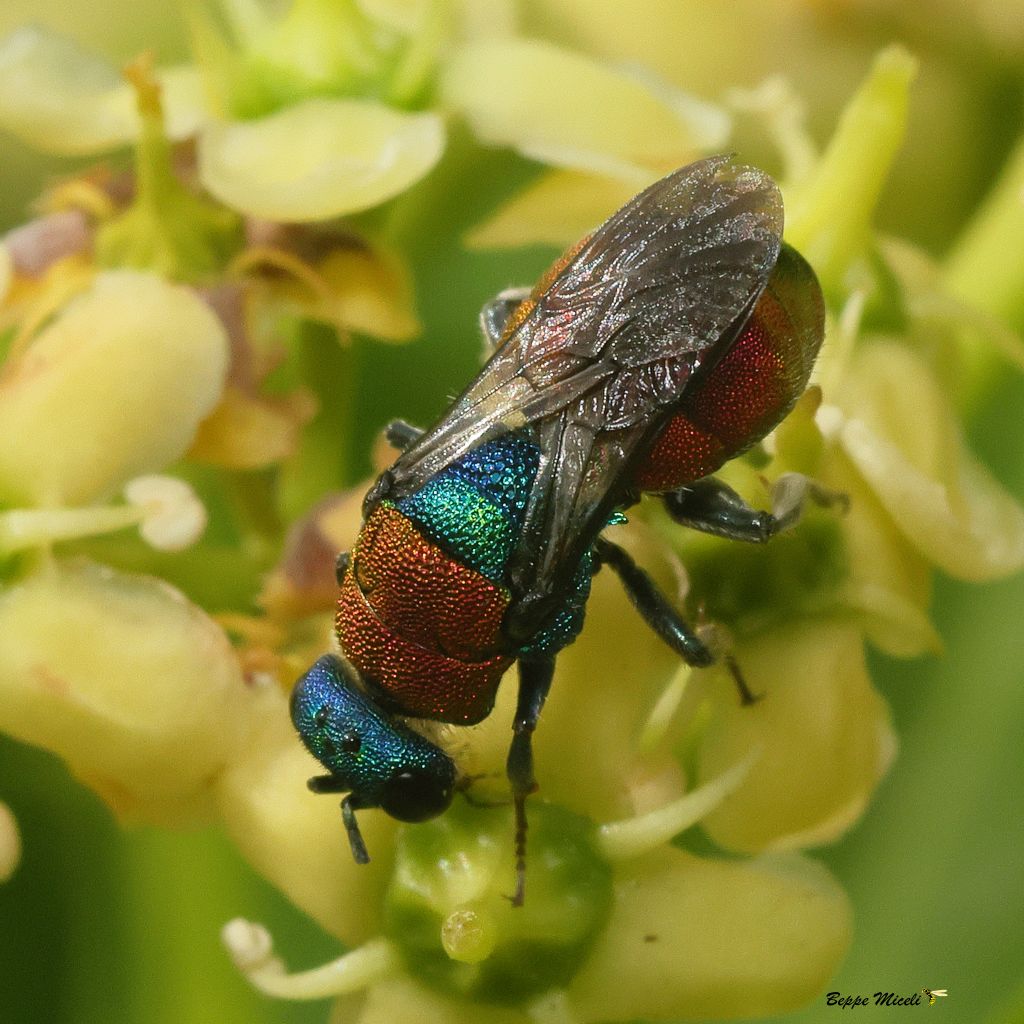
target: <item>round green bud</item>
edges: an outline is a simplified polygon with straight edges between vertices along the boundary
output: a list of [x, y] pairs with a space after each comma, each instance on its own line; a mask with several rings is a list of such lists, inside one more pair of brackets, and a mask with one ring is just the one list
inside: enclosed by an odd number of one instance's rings
[[410, 973], [425, 984], [450, 996], [497, 1003], [520, 1003], [553, 988], [565, 986], [581, 966], [611, 913], [612, 869], [596, 849], [594, 824], [557, 805], [530, 801], [525, 904], [514, 908], [510, 898], [515, 886], [514, 821], [511, 807], [481, 808], [460, 800], [445, 814], [434, 821], [404, 828], [399, 837], [393, 878], [385, 900], [384, 931], [402, 952]]

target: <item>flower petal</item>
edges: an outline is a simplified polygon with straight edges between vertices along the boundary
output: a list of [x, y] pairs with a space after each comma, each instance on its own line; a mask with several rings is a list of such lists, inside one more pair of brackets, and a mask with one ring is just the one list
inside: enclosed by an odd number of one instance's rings
[[17, 359], [7, 364], [0, 379], [0, 491], [6, 499], [37, 504], [84, 503], [113, 491], [132, 477], [159, 470], [185, 451], [201, 419], [210, 411], [219, 395], [227, 367], [227, 342], [221, 324], [195, 293], [148, 274], [122, 271], [98, 275], [90, 290], [69, 304]]
[[217, 793], [223, 818], [230, 835], [253, 866], [328, 931], [353, 947], [379, 932], [378, 911], [390, 873], [396, 823], [379, 810], [360, 811], [359, 824], [372, 858], [369, 865], [355, 864], [348, 846], [337, 800], [310, 793], [305, 781], [324, 770], [302, 747], [290, 723], [286, 698], [277, 686], [262, 690], [255, 726], [243, 751], [217, 780]]
[[345, 330], [352, 330], [388, 340], [405, 341], [419, 333], [421, 326], [415, 314], [411, 283], [406, 269], [398, 259], [380, 252], [339, 249], [326, 257], [316, 268], [328, 288], [327, 294], [308, 311], [311, 317], [333, 323]]
[[[4, 239], [4, 244], [9, 260], [8, 273], [13, 272], [30, 277], [38, 277], [57, 260], [82, 253], [90, 249], [92, 242], [92, 230], [84, 213], [79, 210], [65, 210], [47, 214], [9, 232]], [[0, 284], [0, 300], [5, 290]]]
[[866, 246], [877, 201], [891, 165], [905, 134], [909, 89], [917, 70], [917, 61], [899, 45], [893, 45], [879, 52], [869, 73], [856, 94], [847, 103], [832, 139], [812, 175], [787, 195], [787, 240], [803, 253], [815, 269], [827, 296], [839, 292], [852, 262], [862, 255]]
[[860, 631], [851, 625], [823, 620], [764, 634], [737, 649], [736, 656], [752, 686], [765, 697], [753, 706], [741, 706], [732, 693], [716, 690], [717, 709], [699, 750], [700, 779], [714, 779], [754, 749], [762, 751], [757, 763], [737, 789], [702, 822], [713, 839], [727, 848], [746, 852], [795, 849], [836, 839], [861, 816], [868, 800], [893, 759], [896, 742], [885, 703], [872, 687], [865, 665]]
[[958, 432], [950, 406], [922, 360], [907, 347], [880, 342], [863, 349], [848, 376], [841, 401], [847, 416], [839, 437], [843, 447], [907, 539], [924, 556], [954, 577], [978, 582], [1003, 576], [1024, 567], [1024, 509], [969, 452]]
[[820, 478], [828, 487], [847, 496], [850, 505], [842, 517], [842, 531], [848, 575], [840, 585], [839, 603], [859, 613], [869, 640], [892, 656], [909, 658], [942, 651], [942, 642], [927, 613], [931, 598], [931, 570], [925, 558], [909, 544], [872, 490], [868, 487], [841, 450], [831, 449]]
[[6, 881], [13, 873], [20, 859], [21, 845], [16, 821], [12, 813], [6, 804], [0, 801], [0, 882]]
[[247, 470], [267, 467], [283, 460], [293, 453], [298, 445], [301, 428], [315, 413], [315, 399], [303, 392], [295, 392], [291, 396], [275, 399], [250, 395], [241, 389], [228, 386], [214, 412], [201, 424], [189, 452], [191, 458], [230, 469]]
[[[39, 27], [23, 27], [0, 41], [0, 125], [41, 150], [64, 155], [88, 154], [120, 147], [136, 137], [139, 125], [133, 92], [109, 64], [80, 48], [73, 40]], [[163, 87], [168, 137], [179, 140], [193, 134], [203, 117], [202, 89], [197, 71], [184, 67], [166, 70], [158, 76]]]
[[12, 283], [14, 271], [14, 262], [8, 248], [5, 244], [0, 244], [0, 305], [4, 302]]
[[396, 1021], [415, 1021], [419, 1024], [529, 1024], [531, 1019], [525, 1012], [478, 1003], [460, 1002], [447, 999], [425, 989], [405, 978], [396, 978], [374, 986], [367, 994], [361, 1012], [357, 1015], [352, 1012], [351, 1001], [341, 1000], [335, 1007], [330, 1018], [331, 1024], [392, 1024]]
[[667, 849], [633, 862], [616, 882], [616, 900], [611, 920], [591, 958], [569, 990], [572, 1002], [583, 1020], [673, 1019], [760, 1017], [792, 1010], [811, 1000], [827, 982], [851, 943], [852, 912], [843, 890], [823, 867], [795, 855], [767, 856], [748, 862], [703, 860], [681, 850]]
[[565, 247], [584, 236], [632, 197], [635, 192], [634, 186], [617, 178], [568, 170], [554, 170], [543, 175], [525, 189], [505, 202], [483, 222], [474, 227], [464, 239], [469, 248], [503, 248], [539, 244]]
[[302, 316], [331, 324], [343, 332], [356, 331], [386, 340], [405, 341], [419, 333], [421, 325], [416, 315], [411, 280], [407, 269], [395, 255], [364, 243], [355, 245], [348, 238], [318, 262], [309, 262], [300, 254], [271, 244], [249, 247], [235, 263], [237, 269], [269, 271], [263, 283], [262, 294], [266, 302], [294, 307]]
[[699, 151], [720, 147], [729, 132], [729, 120], [724, 112], [638, 70], [622, 70], [540, 40], [500, 39], [467, 43], [454, 52], [442, 72], [441, 90], [444, 103], [463, 114], [483, 141], [493, 145], [513, 146], [525, 155], [558, 166], [618, 175], [637, 187], [683, 163]]
[[369, 483], [347, 491], [325, 497], [289, 529], [280, 562], [266, 578], [257, 603], [274, 618], [286, 620], [333, 608], [337, 601], [336, 560], [339, 552], [352, 550], [362, 522], [362, 503]]
[[224, 631], [176, 590], [153, 578], [125, 575], [88, 563], [59, 563], [0, 594], [0, 728], [22, 740], [47, 748], [65, 759], [74, 773], [100, 794], [121, 818], [174, 824], [208, 816], [212, 806], [211, 783], [241, 746], [252, 701]]
[[370, 100], [310, 98], [268, 116], [248, 122], [211, 121], [199, 136], [199, 178], [208, 190], [227, 205], [249, 215], [284, 221], [315, 221], [369, 209], [401, 193], [422, 178], [440, 158], [444, 145], [443, 121], [435, 114], [407, 114]]

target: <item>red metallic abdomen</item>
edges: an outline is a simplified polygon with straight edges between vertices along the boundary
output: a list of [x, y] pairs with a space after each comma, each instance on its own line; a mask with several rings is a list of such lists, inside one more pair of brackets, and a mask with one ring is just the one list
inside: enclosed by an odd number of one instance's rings
[[739, 337], [711, 369], [693, 380], [684, 395], [676, 415], [669, 421], [633, 480], [642, 491], [657, 492], [673, 490], [710, 474], [765, 436], [780, 422], [806, 387], [823, 332], [824, 307], [820, 289], [812, 270], [795, 251], [785, 245], [767, 286]]
[[509, 602], [509, 593], [474, 570], [455, 561], [418, 531], [414, 524], [389, 502], [383, 502], [374, 509], [362, 528], [341, 587], [335, 625], [342, 649], [374, 691], [394, 710], [409, 716], [467, 725], [481, 721], [491, 711], [500, 679], [512, 662], [501, 637], [500, 626]]

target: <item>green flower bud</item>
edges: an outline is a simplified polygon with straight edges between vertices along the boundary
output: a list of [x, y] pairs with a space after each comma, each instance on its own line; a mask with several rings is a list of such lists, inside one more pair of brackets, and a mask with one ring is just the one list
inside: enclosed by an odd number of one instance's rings
[[393, 880], [384, 905], [384, 931], [404, 955], [409, 972], [423, 983], [449, 995], [488, 1002], [519, 1003], [568, 983], [580, 968], [611, 912], [612, 870], [597, 851], [593, 824], [556, 805], [531, 802], [525, 906], [513, 909], [508, 898], [514, 885], [513, 818], [511, 807], [480, 809], [461, 801], [438, 820], [403, 830], [399, 839]]

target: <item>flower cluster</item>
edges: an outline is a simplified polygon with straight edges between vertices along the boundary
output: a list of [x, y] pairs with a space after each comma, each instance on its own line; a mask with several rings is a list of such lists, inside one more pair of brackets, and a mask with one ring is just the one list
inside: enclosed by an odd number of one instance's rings
[[[257, 3], [223, 0], [218, 10], [189, 6], [195, 64], [159, 70], [144, 56], [121, 76], [68, 40], [28, 28], [0, 43], [0, 124], [50, 152], [93, 154], [132, 143], [134, 171], [91, 170], [49, 189], [37, 219], [5, 236], [0, 256], [0, 730], [57, 753], [125, 822], [219, 822], [253, 865], [352, 952], [323, 968], [288, 976], [262, 927], [232, 921], [224, 936], [240, 968], [266, 993], [291, 998], [336, 998], [336, 1019], [480, 1021], [723, 1018], [783, 1012], [815, 997], [850, 944], [851, 912], [839, 883], [802, 851], [837, 839], [859, 818], [897, 751], [887, 709], [867, 674], [865, 643], [901, 659], [936, 650], [942, 643], [928, 616], [933, 570], [979, 582], [1024, 566], [1024, 511], [971, 454], [958, 428], [954, 378], [980, 389], [996, 358], [1024, 365], [1024, 347], [973, 287], [1004, 220], [980, 220], [947, 267], [872, 229], [874, 210], [903, 135], [914, 60], [898, 47], [881, 52], [820, 156], [804, 130], [802, 104], [780, 79], [712, 106], [635, 67], [625, 68], [516, 32], [514, 6], [495, 0], [296, 0], [282, 13]], [[397, 343], [420, 330], [398, 226], [415, 217], [418, 191], [460, 145], [506, 147], [542, 166], [537, 177], [468, 234], [471, 248], [572, 242], [649, 181], [728, 142], [734, 118], [755, 111], [785, 170], [786, 238], [815, 265], [828, 301], [827, 338], [811, 389], [767, 442], [722, 473], [750, 502], [783, 511], [799, 498], [798, 478], [843, 496], [761, 550], [685, 533], [650, 510], [615, 531], [665, 588], [722, 631], [762, 701], [741, 707], [725, 672], [684, 670], [627, 611], [614, 580], [596, 577], [584, 636], [565, 652], [536, 742], [543, 800], [531, 800], [530, 892], [525, 909], [511, 911], [511, 827], [499, 784], [514, 706], [511, 685], [486, 723], [445, 736], [478, 797], [432, 823], [402, 828], [375, 811], [360, 819], [373, 862], [355, 866], [345, 848], [336, 805], [305, 791], [317, 767], [295, 738], [286, 707], [289, 685], [331, 642], [334, 555], [354, 542], [362, 493], [344, 453], [355, 389], [347, 354], [353, 332]], [[0, 803], [0, 881], [18, 863], [18, 830]], [[1019, 159], [992, 202], [1020, 187]], [[698, 821], [715, 854], [686, 841]]]

